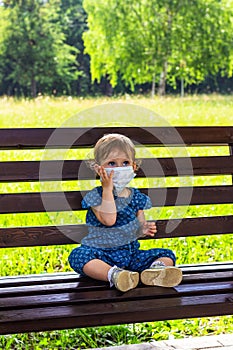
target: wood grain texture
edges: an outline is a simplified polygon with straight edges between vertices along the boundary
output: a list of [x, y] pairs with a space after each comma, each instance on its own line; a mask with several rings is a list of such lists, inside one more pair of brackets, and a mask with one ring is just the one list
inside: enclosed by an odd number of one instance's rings
[[153, 144], [158, 145], [165, 144], [163, 145], [202, 144], [226, 144], [233, 143], [233, 126], [219, 127], [190, 127], [108, 127], [104, 128], [100, 127], [90, 128], [59, 128], [55, 129], [51, 128], [43, 129], [45, 128], [9, 129], [0, 129], [0, 148], [5, 149], [9, 149], [42, 148], [46, 147], [50, 148], [69, 147], [91, 147], [96, 143], [99, 138], [108, 133], [121, 133], [132, 139], [135, 143], [149, 145]]
[[[58, 245], [75, 243], [79, 242], [87, 233], [87, 228], [83, 223], [78, 225], [50, 226], [27, 227], [5, 228], [0, 228], [0, 247], [20, 247], [35, 246]], [[156, 223], [158, 231], [153, 239], [183, 237], [208, 235], [223, 234], [233, 234], [233, 216], [216, 216], [214, 217], [203, 217], [165, 220], [157, 220]], [[142, 239], [152, 239], [147, 237]]]
[[[67, 191], [63, 192], [31, 193], [4, 194], [0, 194], [0, 214], [13, 213], [47, 212], [58, 211], [71, 211], [82, 210], [81, 202], [83, 198], [88, 191]], [[155, 188], [142, 188], [140, 192], [147, 194], [151, 199], [153, 207], [178, 206], [198, 205], [215, 204], [223, 204], [232, 203], [233, 193], [233, 186], [202, 186], [200, 187], [187, 187]]]
[[[180, 266], [183, 271], [183, 279], [181, 284], [174, 288], [148, 287], [141, 284], [136, 288], [126, 293], [122, 293], [103, 282], [80, 276], [74, 273], [64, 273], [0, 277], [1, 296], [0, 301], [0, 334], [98, 326], [105, 325], [212, 316], [233, 315], [233, 262], [219, 263]], [[178, 206], [229, 204], [233, 204], [233, 185], [224, 185], [210, 186], [206, 183], [201, 186], [191, 187], [192, 176], [216, 175], [233, 175], [233, 127], [134, 127], [104, 128], [23, 129], [0, 129], [0, 150], [49, 149], [62, 149], [92, 147], [103, 134], [117, 132], [127, 135], [139, 146], [179, 146], [212, 145], [229, 146], [229, 155], [221, 156], [214, 156], [150, 158], [143, 159], [137, 176], [143, 178], [181, 177], [186, 176], [191, 178], [188, 186], [182, 184], [178, 187], [157, 188], [156, 185], [140, 190], [150, 196], [154, 208], [168, 206], [174, 209]], [[96, 176], [83, 160], [44, 160], [40, 161], [5, 161], [0, 163], [0, 179], [1, 183], [22, 182], [40, 182], [42, 192], [13, 193], [0, 193], [0, 215], [9, 214], [69, 211], [81, 211], [81, 201], [87, 191], [63, 191], [62, 188], [57, 191], [44, 190], [47, 181], [92, 180]], [[58, 245], [78, 243], [87, 233], [86, 224], [68, 225], [57, 226], [13, 227], [0, 228], [0, 248]], [[171, 218], [167, 220], [156, 220], [158, 231], [154, 239], [147, 237], [142, 239], [152, 239], [156, 247], [156, 239], [213, 235], [233, 235], [233, 215], [226, 215], [207, 217], [184, 218], [178, 219], [171, 214]]]
[[[83, 160], [74, 160], [54, 161], [45, 161], [41, 162], [37, 161], [26, 161], [4, 162], [0, 162], [0, 182], [23, 182], [46, 181], [77, 180], [93, 180], [96, 178], [95, 174], [87, 165]], [[137, 172], [137, 177], [147, 178], [154, 177], [182, 176], [205, 175], [220, 175], [233, 174], [233, 156], [209, 156], [210, 157], [176, 158], [172, 158], [142, 159], [142, 163], [140, 168]]]

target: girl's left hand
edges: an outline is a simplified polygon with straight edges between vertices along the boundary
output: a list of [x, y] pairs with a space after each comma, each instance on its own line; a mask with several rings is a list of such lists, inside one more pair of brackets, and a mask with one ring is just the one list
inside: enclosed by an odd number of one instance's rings
[[157, 230], [156, 223], [154, 222], [150, 222], [146, 221], [146, 223], [145, 221], [142, 227], [142, 230], [143, 236], [147, 236], [154, 237], [155, 233], [156, 235]]

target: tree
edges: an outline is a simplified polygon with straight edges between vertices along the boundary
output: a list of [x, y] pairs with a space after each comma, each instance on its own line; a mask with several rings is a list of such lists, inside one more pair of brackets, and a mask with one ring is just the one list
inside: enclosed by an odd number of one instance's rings
[[[198, 83], [205, 80], [206, 76], [232, 76], [233, 60], [233, 29], [232, 14], [233, 4], [232, 0], [222, 1], [215, 1], [211, 0], [206, 2], [198, 2], [193, 10], [187, 13], [182, 14], [187, 24], [187, 28], [184, 32], [182, 41], [180, 41], [178, 46], [174, 49], [169, 68], [169, 81], [175, 88], [177, 77], [181, 82], [181, 95], [183, 95], [184, 83], [189, 84]], [[193, 28], [189, 28], [191, 22]]]
[[102, 78], [100, 84], [92, 84], [91, 80], [90, 67], [90, 56], [86, 53], [84, 51], [83, 33], [88, 30], [87, 23], [87, 15], [83, 7], [83, 0], [61, 0], [61, 7], [60, 22], [62, 25], [63, 31], [66, 37], [66, 44], [73, 46], [79, 50], [79, 54], [77, 58], [79, 70], [79, 76], [77, 80], [72, 82], [72, 90], [74, 94], [78, 94], [99, 93], [111, 94], [111, 87], [108, 81], [108, 79]]
[[133, 90], [136, 83], [140, 84], [148, 82], [152, 82], [152, 95], [155, 90], [155, 83], [158, 83], [158, 90], [160, 94], [164, 94], [167, 79], [175, 86], [177, 78], [190, 83], [196, 83], [203, 80], [210, 72], [216, 73], [220, 70], [224, 73], [231, 73], [232, 27], [232, 9], [227, 6], [229, 1], [207, 0], [104, 0], [95, 1], [89, 0], [84, 0], [84, 7], [88, 15], [88, 31], [84, 33], [84, 40], [86, 51], [91, 57], [91, 69], [92, 79], [100, 82], [101, 76], [109, 76], [112, 85], [116, 86], [118, 79], [123, 79]]
[[[77, 77], [77, 65], [76, 63], [77, 49], [65, 43], [65, 36], [62, 32], [59, 25], [57, 9], [60, 5], [60, 0], [52, 0], [48, 1], [36, 0], [29, 0], [19, 1], [7, 0], [5, 4], [8, 22], [5, 28], [4, 40], [2, 43], [1, 62], [4, 62], [4, 67], [8, 67], [7, 74], [4, 78], [9, 81], [26, 89], [30, 88], [31, 96], [36, 97], [38, 85], [55, 90], [54, 82], [58, 81], [63, 84], [64, 88], [69, 90], [69, 84], [73, 79]], [[5, 69], [2, 74], [6, 73]]]
[[76, 48], [78, 50], [79, 54], [77, 58], [79, 73], [78, 79], [72, 82], [72, 90], [74, 94], [86, 94], [90, 92], [91, 88], [90, 63], [90, 59], [88, 54], [84, 54], [84, 45], [82, 36], [83, 32], [87, 30], [87, 22], [86, 24], [87, 16], [82, 5], [82, 0], [61, 0], [60, 24], [62, 24], [63, 32], [66, 38], [66, 44]]

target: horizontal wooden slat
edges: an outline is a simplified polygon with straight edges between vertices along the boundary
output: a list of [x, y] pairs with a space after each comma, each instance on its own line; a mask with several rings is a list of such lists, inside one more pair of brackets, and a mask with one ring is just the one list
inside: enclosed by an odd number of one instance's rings
[[46, 161], [42, 162], [36, 161], [26, 161], [4, 162], [0, 163], [0, 181], [5, 182], [15, 182], [42, 181], [65, 180], [76, 180], [95, 179], [95, 174], [91, 169], [87, 167], [85, 161], [78, 160], [76, 161], [69, 160], [63, 161]]
[[225, 315], [233, 314], [233, 303], [231, 299], [232, 292], [218, 294], [213, 292], [212, 294], [204, 295], [196, 295], [170, 297], [152, 298], [147, 298], [139, 300], [113, 301], [109, 298], [106, 302], [83, 304], [76, 304], [75, 302], [70, 305], [63, 305], [51, 307], [41, 307], [11, 310], [7, 311], [4, 310], [0, 312], [0, 334], [19, 332], [38, 331], [57, 329], [70, 328], [87, 327], [126, 323], [139, 322], [176, 319]]
[[158, 231], [155, 238], [161, 238], [184, 237], [189, 237], [195, 236], [208, 235], [233, 233], [233, 216], [215, 216], [211, 217], [189, 218], [182, 219], [160, 220], [157, 221]]
[[[29, 294], [34, 290], [38, 290], [38, 285], [42, 294], [47, 290], [49, 285], [51, 286], [50, 290], [56, 291], [68, 289], [73, 289], [74, 286], [87, 290], [94, 289], [94, 288], [99, 289], [108, 287], [108, 283], [81, 276], [74, 272], [58, 272], [54, 273], [33, 274], [16, 276], [8, 276], [0, 277], [0, 281], [1, 295], [8, 296], [17, 293], [25, 292], [25, 286]], [[215, 280], [220, 280], [224, 281], [224, 278], [228, 280], [233, 276], [233, 262], [217, 262], [213, 263], [206, 263], [192, 264], [178, 265], [183, 271], [183, 282], [188, 283], [197, 282], [197, 277], [201, 279], [205, 278], [205, 281], [212, 282]]]
[[[45, 212], [58, 211], [63, 211], [78, 210], [82, 209], [81, 202], [87, 191], [78, 192], [78, 191], [69, 191], [65, 192], [32, 193], [4, 194], [0, 194], [0, 214], [13, 213]], [[157, 207], [170, 206], [202, 205], [209, 204], [221, 204], [232, 203], [233, 193], [233, 186], [202, 186], [200, 187], [181, 187], [161, 188], [157, 189], [153, 188], [148, 189], [144, 188], [140, 189], [142, 193], [149, 194], [153, 206]]]
[[[32, 161], [0, 162], [0, 182], [39, 181], [68, 180], [81, 180], [94, 179], [96, 178], [94, 172], [86, 165], [85, 161], [79, 160], [68, 160], [64, 161], [46, 161], [42, 162], [36, 161]], [[233, 174], [233, 156], [212, 156], [208, 157], [196, 157], [188, 158], [184, 157], [176, 158], [151, 158], [143, 159], [140, 169], [137, 172], [137, 177], [159, 177], [176, 176], [199, 175], [214, 175]]]
[[0, 228], [0, 247], [23, 247], [34, 246], [57, 245], [74, 243], [77, 241], [68, 238], [68, 235], [73, 235], [76, 237], [78, 242], [87, 232], [85, 225], [68, 225], [63, 227], [59, 231], [59, 228], [55, 226], [22, 227], [16, 228]]
[[39, 283], [35, 284], [31, 283], [26, 285], [15, 285], [11, 287], [7, 287], [1, 286], [1, 298], [6, 297], [23, 296], [37, 294], [37, 295], [61, 293], [68, 293], [75, 292], [77, 289], [81, 292], [89, 292], [93, 291], [95, 292], [105, 290], [109, 288], [109, 286], [106, 282], [95, 284], [93, 280], [89, 283], [85, 281], [81, 282], [70, 282], [65, 279], [59, 283], [53, 283], [49, 281], [45, 284]]
[[[77, 276], [77, 282], [71, 282], [65, 279], [59, 282], [50, 281], [47, 277], [47, 283], [39, 283], [33, 284], [33, 281], [24, 285], [18, 276], [18, 284], [11, 287], [4, 285], [4, 278], [1, 278], [1, 288], [0, 309], [9, 309], [20, 304], [27, 306], [31, 304], [38, 305], [42, 303], [47, 304], [54, 304], [68, 303], [73, 301], [85, 303], [92, 301], [97, 301], [109, 299], [114, 300], [124, 299], [125, 295], [109, 289], [109, 284], [105, 282], [95, 281], [98, 283], [89, 282], [89, 279], [83, 278], [82, 283]], [[213, 292], [225, 292], [233, 289], [233, 271], [231, 266], [231, 270], [220, 272], [217, 269], [215, 272], [203, 273], [201, 267], [198, 273], [190, 275], [183, 271], [183, 278], [181, 284], [174, 289], [170, 288], [145, 288], [141, 283], [130, 295], [131, 299], [135, 299], [143, 297], [154, 297], [162, 295], [173, 296], [178, 292], [183, 295], [188, 295], [195, 292], [195, 295], [206, 293], [205, 294]]]
[[229, 185], [224, 186], [206, 186], [184, 187], [178, 187], [156, 188], [146, 188], [148, 189], [141, 188], [140, 191], [146, 194], [151, 198], [152, 204], [154, 207], [173, 206], [199, 205], [218, 204], [229, 204], [233, 202], [233, 186]]
[[[86, 277], [83, 277], [78, 274], [74, 272], [68, 271], [70, 272], [61, 272], [34, 274], [23, 275], [17, 276], [18, 275], [8, 276], [0, 276], [0, 287], [6, 291], [6, 294], [10, 293], [15, 287], [20, 288], [20, 287], [24, 288], [25, 286], [33, 288], [39, 285], [46, 288], [49, 284], [52, 285], [70, 284], [74, 283], [82, 286], [83, 281], [85, 283], [85, 287], [90, 287], [95, 288], [98, 286], [103, 284], [106, 285], [106, 283]], [[225, 269], [228, 269], [227, 265]]]
[[0, 148], [7, 149], [39, 148], [48, 147], [68, 147], [93, 146], [100, 137], [107, 133], [115, 132], [124, 134], [136, 142], [142, 144], [183, 144], [183, 142], [187, 144], [218, 144], [222, 143], [226, 144], [233, 143], [233, 126], [226, 126], [224, 127], [140, 127], [132, 127], [78, 128], [60, 128], [56, 129], [50, 128], [46, 129], [42, 128], [12, 129], [0, 129]]
[[[203, 273], [205, 274], [211, 272], [215, 273], [224, 272], [224, 273], [230, 271], [232, 274], [233, 272], [233, 261], [224, 262], [224, 263], [220, 261], [218, 261], [211, 263], [201, 262], [197, 264], [182, 264], [178, 266], [184, 271], [184, 272], [190, 276], [192, 274]], [[55, 273], [55, 275], [54, 278], [56, 275]]]
[[77, 210], [81, 209], [81, 201], [83, 197], [86, 193], [86, 191], [81, 192], [59, 192], [37, 193], [30, 193], [8, 194], [0, 194], [0, 213], [22, 213], [35, 212], [64, 211]]
[[[0, 247], [12, 247], [46, 245], [53, 245], [68, 244], [78, 242], [86, 235], [87, 230], [85, 225], [79, 224], [81, 225], [68, 225], [60, 227], [53, 226], [5, 228], [0, 228]], [[177, 237], [184, 237], [195, 236], [233, 233], [233, 216], [217, 216], [213, 217], [189, 218], [184, 219], [158, 220], [156, 222], [158, 231], [154, 239]]]
[[[22, 292], [18, 291], [18, 295], [16, 294], [18, 287], [14, 289], [16, 295], [4, 295], [4, 288], [0, 300], [0, 312], [3, 310], [14, 310], [22, 308], [22, 304], [26, 308], [30, 307], [53, 306], [66, 305], [82, 303], [82, 304], [94, 302], [105, 302], [110, 299], [113, 302], [126, 299], [119, 293], [114, 290], [109, 289], [106, 282], [105, 289], [87, 290], [83, 289], [78, 285], [67, 285], [65, 289], [64, 286], [60, 285], [61, 289], [59, 291], [59, 285], [52, 286], [56, 288], [46, 290], [44, 285], [44, 292], [41, 292], [39, 286], [37, 291], [35, 287], [29, 294], [27, 287], [24, 287], [24, 292], [22, 287], [19, 288]], [[186, 284], [185, 279], [185, 275], [182, 284], [173, 289], [174, 288], [168, 288], [162, 291], [161, 288], [144, 288], [140, 286], [131, 293], [130, 298], [134, 300], [144, 298], [154, 298], [163, 296], [170, 297], [177, 296], [178, 293], [183, 296], [194, 295], [212, 294], [213, 292], [218, 293], [225, 293], [233, 290], [233, 274], [231, 274], [231, 279], [228, 281], [215, 280], [214, 282], [207, 282], [203, 283], [202, 279], [194, 285], [193, 283]], [[196, 275], [196, 282], [198, 278]]]

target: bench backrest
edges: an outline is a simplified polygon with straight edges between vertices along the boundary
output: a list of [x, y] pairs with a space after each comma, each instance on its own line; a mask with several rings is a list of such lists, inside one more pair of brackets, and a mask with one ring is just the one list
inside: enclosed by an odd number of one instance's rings
[[[0, 214], [1, 218], [0, 239], [0, 247], [10, 247], [69, 244], [79, 241], [86, 231], [85, 225], [81, 222], [84, 217], [81, 207], [81, 201], [84, 194], [94, 186], [95, 176], [84, 160], [98, 139], [106, 133], [116, 132], [124, 134], [129, 137], [135, 142], [142, 164], [134, 181], [140, 186], [142, 191], [149, 194], [156, 209], [166, 207], [177, 208], [185, 208], [190, 205], [223, 204], [233, 202], [233, 188], [232, 184], [233, 164], [233, 127], [121, 127], [107, 127], [103, 128], [29, 129], [0, 129], [0, 181], [2, 188], [7, 187], [0, 195]], [[214, 215], [210, 217], [182, 218], [176, 218], [173, 214], [168, 219], [153, 218], [157, 220], [158, 232], [156, 238], [221, 234], [233, 233], [233, 215]], [[26, 224], [18, 225], [16, 218], [19, 213], [39, 213], [48, 212], [49, 219], [47, 224]], [[193, 184], [197, 176], [211, 176], [213, 175], [228, 176], [227, 181], [220, 181], [218, 185], [209, 185], [208, 179], [203, 181], [201, 186]], [[54, 223], [52, 217], [56, 217], [56, 212], [70, 212], [71, 218], [70, 223], [67, 215], [63, 226], [62, 221]], [[37, 189], [32, 191], [30, 186], [25, 190], [18, 190], [14, 183], [29, 183]], [[167, 184], [165, 180], [171, 177], [184, 180], [172, 186]], [[68, 183], [73, 180], [72, 189], [63, 190], [63, 185]], [[8, 225], [6, 218], [10, 214], [14, 214], [12, 224]], [[77, 212], [81, 212], [81, 217], [75, 220]], [[165, 182], [158, 187], [158, 179]], [[194, 147], [189, 157], [189, 150], [190, 146]], [[74, 154], [67, 156], [69, 148]], [[34, 151], [36, 159], [30, 158]], [[208, 147], [208, 156], [204, 150]], [[214, 148], [212, 155], [210, 149]]]

